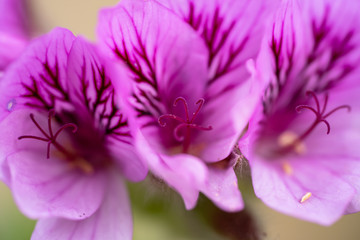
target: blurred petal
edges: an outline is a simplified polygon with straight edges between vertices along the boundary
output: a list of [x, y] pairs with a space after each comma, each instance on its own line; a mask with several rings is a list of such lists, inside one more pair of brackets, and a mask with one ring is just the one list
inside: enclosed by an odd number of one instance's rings
[[1, 11], [0, 20], [0, 33], [6, 33], [15, 37], [20, 37], [24, 38], [28, 37], [29, 33], [30, 24], [31, 20], [29, 15], [28, 0], [0, 0], [0, 7]]
[[238, 186], [237, 179], [233, 168], [232, 167], [224, 169], [219, 168], [215, 167], [209, 167], [207, 181], [205, 186], [201, 191], [208, 197], [220, 208], [225, 211], [232, 212], [239, 211], [243, 209], [244, 205]]
[[142, 137], [138, 136], [139, 141], [137, 142], [140, 153], [147, 157], [148, 164], [151, 171], [158, 177], [166, 182], [170, 186], [180, 193], [184, 200], [186, 209], [190, 209], [194, 208], [198, 198], [199, 192], [204, 186], [207, 176], [207, 167], [201, 160], [191, 155], [183, 154], [178, 154], [171, 156], [158, 154], [148, 145]]
[[252, 160], [251, 165], [252, 173], [255, 192], [258, 197], [263, 200], [265, 204], [281, 212], [306, 220], [315, 222], [324, 225], [330, 225], [340, 218], [344, 213], [355, 192], [353, 187], [343, 180], [340, 176], [326, 168], [316, 159], [300, 159], [297, 161], [293, 158], [287, 165], [275, 164], [261, 160]]
[[24, 214], [31, 218], [62, 217], [73, 219], [82, 219], [91, 216], [98, 208], [103, 198], [105, 183], [102, 175], [98, 173], [90, 176], [86, 176], [81, 172], [74, 170], [62, 160], [52, 158], [47, 159], [43, 152], [38, 154], [24, 151], [9, 156], [8, 162], [11, 173], [11, 188], [16, 202]]
[[107, 186], [107, 192], [100, 208], [90, 217], [84, 220], [80, 220], [76, 221], [57, 218], [43, 219], [38, 222], [32, 236], [31, 240], [45, 240], [49, 239], [58, 240], [83, 239], [92, 240], [115, 239], [128, 240], [132, 240], [132, 225], [131, 206], [127, 195], [126, 188], [120, 177], [110, 172], [109, 180]]

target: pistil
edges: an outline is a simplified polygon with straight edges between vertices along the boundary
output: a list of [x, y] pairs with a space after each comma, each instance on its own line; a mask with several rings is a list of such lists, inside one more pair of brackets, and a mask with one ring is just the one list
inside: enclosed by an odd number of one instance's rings
[[50, 150], [51, 144], [66, 156], [70, 160], [74, 158], [73, 154], [68, 151], [59, 143], [58, 144], [57, 138], [61, 132], [67, 128], [73, 128], [72, 132], [74, 133], [77, 131], [78, 127], [73, 123], [69, 123], [65, 124], [57, 130], [55, 134], [53, 132], [52, 128], [51, 119], [55, 114], [54, 110], [50, 110], [49, 112], [48, 119], [48, 133], [43, 129], [35, 119], [34, 115], [31, 112], [30, 117], [30, 118], [34, 124], [40, 131], [44, 136], [44, 137], [35, 136], [31, 135], [23, 135], [17, 138], [20, 140], [25, 139], [33, 139], [46, 142], [48, 143], [47, 148], [47, 157], [49, 160], [50, 156]]
[[[316, 118], [309, 128], [289, 143], [283, 146], [284, 147], [288, 150], [293, 149], [299, 146], [303, 146], [303, 142], [320, 123], [324, 123], [325, 124], [327, 128], [327, 132], [325, 133], [329, 134], [331, 129], [330, 124], [326, 119], [331, 115], [338, 111], [342, 109], [347, 109], [350, 113], [351, 109], [352, 108], [348, 105], [342, 105], [337, 107], [326, 113], [327, 106], [329, 97], [327, 93], [325, 96], [325, 100], [321, 110], [321, 108], [320, 103], [316, 95], [313, 91], [308, 91], [306, 94], [314, 99], [316, 105], [316, 109], [308, 105], [300, 105], [296, 107], [296, 111], [300, 113], [302, 109], [307, 109], [313, 112], [314, 113]], [[285, 134], [281, 135], [282, 136]]]
[[[196, 103], [198, 106], [197, 110], [193, 113], [192, 117], [190, 119], [188, 105], [186, 101], [183, 97], [179, 97], [175, 99], [173, 106], [176, 107], [179, 102], [182, 102], [184, 107], [186, 120], [176, 115], [172, 114], [166, 114], [162, 115], [158, 118], [158, 122], [161, 127], [165, 127], [167, 123], [162, 120], [166, 119], [170, 119], [178, 121], [179, 123], [174, 129], [173, 134], [175, 139], [180, 142], [183, 142], [183, 152], [187, 153], [190, 145], [191, 133], [191, 129], [194, 129], [206, 131], [212, 130], [212, 126], [208, 125], [210, 126], [205, 127], [194, 123], [194, 122], [200, 111], [205, 101], [201, 97]], [[181, 135], [181, 130], [184, 129], [185, 133], [184, 135]]]

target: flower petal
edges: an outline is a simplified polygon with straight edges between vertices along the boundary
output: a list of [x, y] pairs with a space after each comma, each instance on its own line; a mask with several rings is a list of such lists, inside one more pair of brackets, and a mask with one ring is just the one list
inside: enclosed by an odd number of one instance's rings
[[[103, 173], [99, 172], [95, 172], [91, 174], [87, 174], [75, 168], [63, 158], [56, 158], [56, 152], [52, 152], [47, 159], [46, 147], [47, 143], [41, 141], [30, 139], [17, 140], [25, 133], [34, 136], [39, 136], [39, 130], [35, 128], [29, 117], [29, 110], [19, 110], [8, 116], [1, 124], [1, 133], [7, 133], [4, 129], [11, 129], [13, 133], [9, 132], [8, 136], [1, 135], [0, 142], [6, 143], [0, 147], [0, 151], [3, 156], [10, 171], [10, 176], [9, 185], [12, 191], [16, 202], [23, 213], [32, 218], [55, 217], [63, 217], [71, 219], [83, 219], [92, 215], [98, 208], [103, 198], [105, 185]], [[48, 117], [37, 114], [36, 119], [40, 125], [45, 125]]]
[[204, 107], [204, 115], [206, 118], [202, 124], [205, 126], [211, 125], [213, 130], [202, 132], [196, 140], [197, 144], [206, 146], [201, 153], [201, 158], [207, 162], [214, 162], [222, 160], [230, 154], [239, 138], [242, 132], [246, 127], [252, 115], [257, 104], [259, 103], [264, 86], [264, 83], [259, 81], [255, 76], [251, 80], [238, 87], [228, 91], [227, 93], [209, 101]]
[[147, 168], [137, 155], [132, 144], [133, 140], [129, 130], [127, 118], [123, 113], [122, 109], [118, 106], [114, 90], [107, 72], [105, 68], [106, 60], [100, 55], [95, 47], [82, 38], [77, 38], [74, 43], [70, 52], [68, 62], [68, 70], [69, 90], [72, 102], [76, 107], [76, 111], [81, 111], [80, 117], [83, 119], [79, 121], [87, 122], [90, 118], [100, 125], [97, 128], [104, 129], [106, 137], [107, 146], [111, 152], [111, 156], [118, 162], [123, 173], [131, 180], [137, 181], [145, 179]]
[[100, 208], [90, 217], [84, 220], [73, 221], [59, 218], [43, 219], [38, 222], [36, 226], [31, 239], [34, 240], [44, 240], [48, 239], [61, 240], [79, 239], [96, 240], [111, 239], [132, 240], [132, 220], [130, 203], [127, 194], [125, 185], [120, 177], [115, 175], [115, 174], [111, 172], [107, 186], [107, 192]]
[[204, 188], [204, 186], [207, 176], [207, 167], [201, 160], [191, 155], [185, 154], [178, 154], [171, 156], [157, 153], [149, 145], [143, 137], [139, 136], [137, 138], [138, 149], [140, 153], [147, 157], [148, 166], [153, 173], [159, 178], [164, 181], [170, 186], [180, 193], [184, 200], [186, 209], [191, 209], [195, 207], [198, 197], [200, 189]]
[[259, 50], [260, 43], [265, 29], [266, 22], [273, 9], [277, 6], [279, 1], [268, 1], [254, 0], [250, 1], [244, 0], [235, 1], [231, 0], [188, 0], [184, 1], [170, 0], [156, 0], [177, 14], [195, 30], [196, 30], [206, 44], [209, 54], [209, 60], [208, 64], [210, 72], [208, 81], [209, 89], [207, 95], [211, 97], [222, 94], [231, 88], [242, 84], [250, 77], [245, 64], [248, 59], [256, 57]]
[[23, 0], [0, 0], [0, 9], [2, 10], [2, 14], [0, 16], [0, 33], [7, 33], [15, 37], [26, 38], [29, 34], [29, 30], [30, 26], [29, 25], [30, 20], [27, 1]]
[[324, 225], [329, 225], [333, 223], [341, 217], [354, 195], [354, 188], [341, 178], [322, 165], [318, 160], [314, 158], [308, 159], [291, 159], [291, 161], [281, 164], [276, 164], [259, 159], [254, 159], [250, 162], [251, 166], [254, 187], [256, 195], [271, 207], [281, 212], [309, 221]]
[[25, 47], [27, 42], [25, 39], [17, 37], [14, 36], [9, 34], [0, 32], [0, 74], [2, 74], [1, 71], [3, 70], [14, 60], [21, 54]]
[[75, 37], [72, 33], [65, 29], [57, 28], [48, 34], [41, 37], [33, 42], [16, 62], [11, 66], [3, 77], [0, 86], [1, 91], [0, 100], [0, 121], [11, 112], [24, 107], [43, 110], [49, 110], [55, 107], [55, 102], [66, 102], [69, 98], [66, 77], [66, 71], [67, 57]]
[[224, 169], [219, 168], [215, 167], [209, 167], [207, 180], [205, 187], [201, 191], [215, 203], [219, 207], [225, 211], [232, 212], [239, 211], [243, 209], [244, 205], [238, 186], [237, 178], [234, 171], [232, 167]]
[[[177, 17], [154, 1], [132, 0], [124, 0], [116, 8], [103, 10], [100, 15], [100, 23], [98, 29], [101, 41], [114, 53], [117, 58], [126, 62], [133, 74], [133, 80], [146, 86], [157, 92], [160, 98], [168, 98], [178, 92], [182, 93], [184, 98], [192, 99], [192, 95], [198, 96], [202, 94], [204, 81], [206, 81], [206, 64], [207, 56], [205, 47], [200, 39], [192, 29], [177, 18]], [[187, 49], [187, 51], [172, 51], [175, 49]], [[197, 76], [196, 81], [193, 81], [193, 76]]]
[[[140, 0], [132, 1], [125, 0], [121, 2], [117, 8], [102, 11], [100, 17], [99, 34], [103, 45], [114, 54], [116, 58], [126, 62], [132, 85], [128, 83], [129, 79], [116, 76], [111, 76], [115, 88], [127, 106], [127, 113], [129, 117], [135, 119], [134, 123], [135, 127], [141, 128], [142, 132], [159, 151], [163, 151], [160, 145], [166, 140], [153, 132], [159, 133], [165, 130], [158, 124], [158, 119], [161, 115], [175, 112], [173, 103], [179, 96], [187, 100], [190, 112], [195, 112], [197, 106], [196, 102], [203, 97], [207, 75], [207, 52], [203, 42], [193, 29], [182, 21], [175, 15], [154, 1], [144, 1]], [[177, 111], [184, 113], [183, 106], [179, 104]], [[186, 49], [186, 51], [174, 51], [174, 49]]]

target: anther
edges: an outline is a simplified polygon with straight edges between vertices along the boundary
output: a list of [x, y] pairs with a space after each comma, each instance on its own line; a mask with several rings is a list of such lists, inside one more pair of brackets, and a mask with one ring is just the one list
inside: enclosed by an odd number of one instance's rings
[[303, 203], [309, 199], [312, 195], [312, 193], [310, 192], [308, 192], [304, 195], [303, 195], [300, 201], [300, 203]]

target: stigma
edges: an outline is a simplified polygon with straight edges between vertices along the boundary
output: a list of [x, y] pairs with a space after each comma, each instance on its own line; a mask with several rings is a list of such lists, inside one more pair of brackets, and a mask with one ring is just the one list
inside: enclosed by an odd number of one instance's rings
[[188, 152], [190, 145], [190, 140], [191, 134], [190, 130], [193, 129], [207, 131], [212, 130], [212, 126], [202, 126], [195, 123], [194, 122], [199, 113], [202, 108], [205, 100], [201, 98], [195, 103], [198, 107], [196, 111], [195, 111], [190, 118], [189, 108], [186, 100], [182, 97], [177, 97], [174, 102], [173, 105], [175, 108], [180, 101], [183, 104], [185, 113], [185, 119], [176, 115], [172, 114], [166, 114], [162, 115], [158, 118], [158, 122], [161, 127], [165, 127], [166, 125], [165, 119], [171, 119], [180, 123], [174, 128], [173, 132], [174, 138], [178, 141], [183, 143], [183, 152]]

